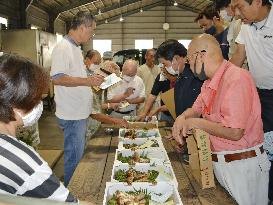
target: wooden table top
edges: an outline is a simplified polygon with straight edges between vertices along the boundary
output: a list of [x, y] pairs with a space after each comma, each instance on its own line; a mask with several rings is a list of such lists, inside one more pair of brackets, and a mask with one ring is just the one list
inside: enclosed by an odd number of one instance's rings
[[[75, 171], [68, 187], [71, 192], [81, 200], [89, 201], [99, 205], [101, 205], [103, 200], [106, 182], [110, 182], [111, 174], [115, 157], [115, 153], [118, 143], [118, 129], [115, 129], [114, 133], [111, 135], [105, 133], [105, 128], [101, 127], [89, 141], [83, 157]], [[167, 152], [178, 182], [179, 183], [178, 190], [184, 205], [235, 205], [236, 203], [220, 185], [216, 181], [216, 188], [205, 189], [203, 191], [200, 186], [194, 178], [188, 165], [184, 163], [180, 155], [174, 150], [174, 142], [165, 139], [164, 136], [170, 133], [170, 128], [160, 128], [163, 143]]]

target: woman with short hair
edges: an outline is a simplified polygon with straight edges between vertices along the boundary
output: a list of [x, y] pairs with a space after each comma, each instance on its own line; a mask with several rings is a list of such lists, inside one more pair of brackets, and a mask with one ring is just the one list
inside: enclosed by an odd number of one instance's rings
[[77, 202], [78, 200], [70, 194], [68, 189], [64, 187], [52, 172], [51, 168], [47, 164], [32, 147], [17, 139], [15, 135], [17, 126], [30, 126], [37, 122], [43, 112], [42, 95], [48, 88], [49, 78], [45, 71], [39, 66], [24, 58], [10, 54], [5, 54], [0, 57], [0, 193], [40, 198], [45, 198], [53, 200], [71, 202]]

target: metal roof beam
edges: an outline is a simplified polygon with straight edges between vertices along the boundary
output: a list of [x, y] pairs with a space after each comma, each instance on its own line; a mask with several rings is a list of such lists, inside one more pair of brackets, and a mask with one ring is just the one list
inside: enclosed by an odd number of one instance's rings
[[184, 5], [180, 4], [179, 3], [177, 7], [179, 7], [179, 8], [194, 12], [195, 13], [197, 13], [201, 10], [197, 9]]
[[128, 2], [129, 1], [124, 1], [119, 4], [120, 3], [116, 3], [109, 7], [105, 7], [104, 9], [101, 9], [102, 14], [103, 13], [113, 10], [121, 8], [129, 5], [132, 4], [139, 2], [141, 2], [141, 0], [131, 0]]
[[[202, 9], [203, 9], [208, 5], [212, 3], [211, 1], [203, 0], [201, 3], [196, 6], [196, 7], [200, 7], [202, 4]], [[203, 6], [204, 3], [206, 6]]]
[[[120, 3], [116, 3], [111, 6], [100, 9], [101, 11], [101, 13], [103, 13], [116, 9], [123, 7], [128, 5], [128, 3], [127, 1], [123, 1], [119, 4]], [[141, 2], [141, 0], [131, 0], [130, 2], [129, 0], [129, 4], [132, 4], [137, 2]], [[62, 11], [58, 11], [59, 14], [68, 10], [64, 9], [60, 10]], [[87, 4], [84, 4], [80, 6], [86, 5]], [[94, 4], [94, 7], [98, 10], [95, 6]], [[72, 7], [71, 9], [73, 9]], [[90, 3], [90, 0], [89, 1]]]
[[[154, 7], [159, 6], [164, 6], [165, 4], [165, 0], [160, 0], [155, 3], [142, 7], [143, 10], [148, 10]], [[138, 9], [131, 10], [127, 12], [123, 13], [122, 14], [123, 17], [129, 16], [133, 14], [138, 13], [140, 8], [136, 8]], [[108, 22], [113, 21], [120, 18], [120, 14], [116, 15], [112, 17], [108, 18], [107, 19]], [[106, 19], [99, 21], [97, 21], [97, 25], [104, 24]], [[130, 2], [131, 4], [131, 1]]]
[[32, 5], [48, 13], [55, 13], [55, 12], [49, 9], [46, 4], [38, 0], [33, 0], [31, 5]]
[[[184, 5], [185, 2], [187, 2], [187, 0], [185, 1], [182, 3], [181, 3], [177, 1], [175, 1], [179, 4], [175, 7], [179, 7], [178, 8], [190, 11], [197, 13], [199, 12], [199, 10], [189, 6]], [[175, 6], [173, 5], [174, 1], [170, 0], [168, 0], [167, 3], [167, 5], [171, 6]]]
[[69, 10], [72, 9], [82, 6], [89, 4], [96, 1], [97, 0], [79, 0], [77, 1], [72, 1], [74, 2], [70, 4], [61, 8], [62, 9], [59, 9], [55, 12], [58, 14]]

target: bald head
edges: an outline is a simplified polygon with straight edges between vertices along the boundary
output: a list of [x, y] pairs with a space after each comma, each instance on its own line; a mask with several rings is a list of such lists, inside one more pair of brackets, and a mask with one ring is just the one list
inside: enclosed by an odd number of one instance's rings
[[189, 45], [189, 47], [188, 52], [189, 56], [197, 52], [204, 51], [206, 51], [207, 54], [215, 59], [223, 59], [222, 52], [219, 44], [217, 40], [212, 35], [206, 34], [201, 34], [193, 39]]
[[211, 79], [217, 70], [224, 60], [220, 46], [216, 39], [212, 36], [208, 34], [203, 34], [194, 38], [191, 42], [189, 46], [188, 53], [188, 58], [190, 66], [190, 67], [193, 72], [200, 80], [204, 80], [209, 78]]
[[137, 61], [136, 61], [132, 59], [129, 59], [125, 61], [122, 68], [122, 73], [125, 75], [130, 76], [132, 77], [136, 75], [137, 71], [138, 64]]

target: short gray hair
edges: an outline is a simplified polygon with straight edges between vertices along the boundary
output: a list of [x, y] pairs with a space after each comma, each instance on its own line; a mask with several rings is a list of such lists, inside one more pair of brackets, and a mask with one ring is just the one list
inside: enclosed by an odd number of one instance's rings
[[91, 26], [93, 22], [95, 22], [96, 21], [94, 16], [89, 12], [85, 11], [79, 11], [73, 18], [71, 24], [70, 29], [76, 30], [79, 26], [83, 24], [87, 26]]

